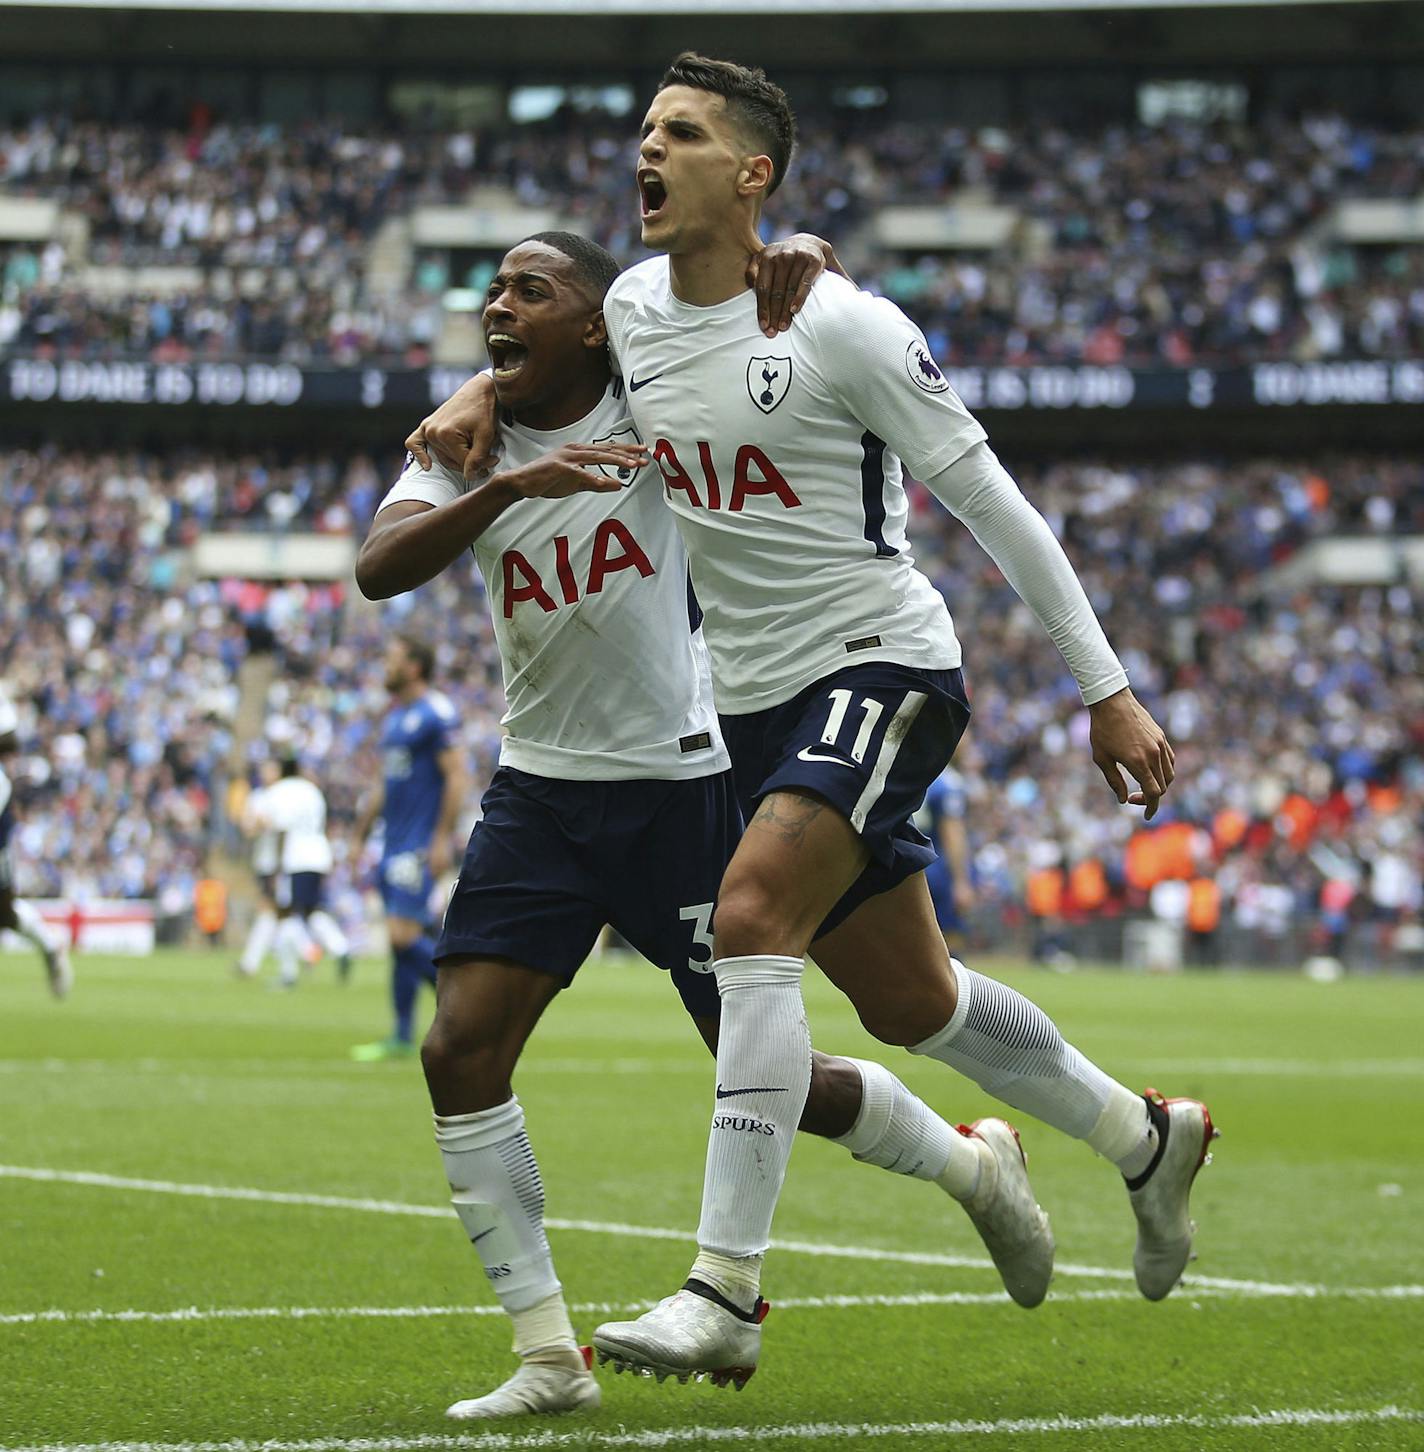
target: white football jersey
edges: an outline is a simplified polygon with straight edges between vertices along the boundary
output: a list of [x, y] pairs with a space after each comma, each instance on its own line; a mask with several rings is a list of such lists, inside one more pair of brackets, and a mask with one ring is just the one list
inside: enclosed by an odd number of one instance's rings
[[249, 799], [248, 808], [258, 829], [252, 837], [251, 854], [252, 869], [258, 876], [264, 876], [280, 871], [277, 856], [278, 841], [276, 832], [269, 825], [267, 794], [271, 787], [261, 787], [254, 790]]
[[[730, 766], [713, 707], [706, 647], [691, 623], [686, 554], [663, 501], [658, 472], [649, 466], [630, 478], [617, 494], [580, 493], [564, 499], [522, 499], [505, 511], [476, 542], [472, 550], [484, 579], [502, 662], [507, 709], [501, 763], [539, 776], [566, 779], [686, 779], [720, 772]], [[508, 421], [500, 425], [500, 469], [520, 467], [567, 443], [639, 442], [616, 380], [594, 412], [566, 429], [539, 432]], [[379, 507], [407, 499], [447, 505], [469, 486], [460, 475], [437, 464], [428, 472], [412, 460]]]
[[332, 869], [332, 852], [326, 833], [326, 801], [319, 787], [305, 777], [282, 777], [265, 790], [263, 809], [265, 817], [273, 830], [282, 834], [280, 871], [285, 873], [308, 872], [326, 873]]
[[922, 334], [897, 307], [831, 274], [818, 279], [791, 330], [770, 341], [758, 328], [752, 290], [710, 308], [684, 304], [672, 294], [667, 258], [654, 258], [620, 275], [605, 298], [605, 317], [636, 425], [655, 458], [691, 560], [693, 584], [702, 606], [719, 710], [738, 715], [781, 703], [812, 682], [851, 665], [878, 659], [931, 670], [957, 667], [962, 657], [947, 608], [931, 582], [916, 569], [904, 529], [908, 510], [900, 459], [922, 478], [946, 468], [986, 435], [932, 359]]
[[[18, 715], [13, 705], [6, 694], [0, 689], [0, 736], [7, 735], [18, 730]], [[0, 766], [0, 814], [8, 807], [13, 791], [11, 781], [4, 769]]]

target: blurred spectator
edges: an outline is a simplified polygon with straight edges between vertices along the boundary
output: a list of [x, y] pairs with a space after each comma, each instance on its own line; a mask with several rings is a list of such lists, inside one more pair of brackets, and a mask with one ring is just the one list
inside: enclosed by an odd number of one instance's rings
[[[1333, 244], [1319, 226], [1342, 197], [1412, 197], [1424, 189], [1424, 133], [1325, 115], [1236, 123], [970, 129], [865, 118], [832, 126], [807, 117], [795, 168], [768, 211], [768, 229], [820, 231], [861, 261], [861, 283], [896, 298], [919, 320], [942, 362], [957, 364], [1089, 363], [1182, 366], [1262, 360], [1424, 356], [1424, 247]], [[40, 117], [0, 133], [0, 192], [54, 198], [88, 230], [87, 251], [70, 256], [59, 242], [0, 250], [0, 348], [79, 357], [146, 357], [165, 360], [259, 357], [347, 366], [368, 360], [422, 365], [441, 327], [440, 295], [451, 282], [482, 287], [487, 267], [453, 278], [450, 254], [430, 250], [413, 258], [404, 293], [368, 286], [369, 252], [383, 225], [420, 203], [467, 201], [474, 186], [495, 186], [525, 206], [554, 209], [628, 263], [641, 258], [632, 174], [637, 143], [629, 122], [563, 115], [541, 125], [448, 133], [351, 131], [339, 123], [200, 125], [186, 131]], [[884, 206], [979, 200], [1015, 208], [1022, 220], [1011, 245], [993, 253], [889, 254], [876, 250], [865, 226]], [[171, 290], [86, 285], [82, 267], [189, 268]]]

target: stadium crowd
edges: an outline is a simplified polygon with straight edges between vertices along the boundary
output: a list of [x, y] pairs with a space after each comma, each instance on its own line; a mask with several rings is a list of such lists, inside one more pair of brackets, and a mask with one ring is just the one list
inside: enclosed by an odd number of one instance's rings
[[[327, 792], [337, 839], [349, 833], [361, 792], [380, 772], [376, 736], [385, 701], [378, 664], [387, 631], [410, 625], [436, 644], [439, 684], [455, 702], [477, 783], [487, 779], [497, 757], [503, 693], [479, 576], [462, 564], [416, 594], [372, 607], [343, 587], [192, 579], [181, 549], [203, 526], [254, 520], [338, 533], [364, 530], [395, 460], [321, 458], [288, 464], [196, 454], [92, 456], [48, 450], [0, 453], [0, 674], [21, 711], [22, 755], [17, 770], [19, 888], [25, 893], [187, 898], [223, 812], [240, 666], [251, 649], [273, 650], [277, 666], [249, 757], [293, 748], [309, 762]], [[1140, 692], [1176, 743], [1178, 778], [1161, 819], [1163, 834], [1186, 827], [1187, 870], [1209, 874], [1230, 910], [1270, 939], [1305, 917], [1332, 941], [1356, 920], [1417, 921], [1424, 866], [1424, 667], [1417, 629], [1419, 593], [1405, 584], [1284, 594], [1260, 590], [1262, 573], [1318, 534], [1424, 532], [1424, 465], [1412, 460], [1342, 457], [1312, 462], [1182, 463], [1166, 466], [1078, 463], [1019, 471], [1022, 483], [1066, 542]], [[915, 490], [917, 558], [949, 599], [964, 640], [975, 714], [963, 753], [981, 923], [992, 927], [1023, 914], [1070, 921], [1141, 904], [1177, 866], [1150, 863], [1139, 816], [1116, 809], [1086, 752], [1086, 715], [1050, 644], [974, 542], [925, 492]], [[362, 868], [342, 845], [338, 885], [351, 915]], [[1033, 897], [1045, 874], [1059, 883], [1049, 902]]]
[[[942, 361], [957, 364], [1079, 362], [1181, 365], [1424, 354], [1424, 249], [1409, 246], [1343, 247], [1319, 230], [1341, 198], [1415, 196], [1424, 185], [1424, 137], [1417, 128], [1387, 128], [1335, 115], [1245, 123], [1116, 125], [1076, 132], [1044, 125], [978, 129], [886, 123], [869, 116], [833, 127], [808, 121], [793, 174], [769, 213], [773, 228], [814, 230], [848, 245], [865, 282], [912, 309]], [[384, 221], [424, 202], [463, 202], [477, 184], [500, 186], [527, 206], [556, 208], [628, 263], [642, 255], [631, 198], [633, 146], [629, 123], [565, 116], [534, 126], [440, 133], [359, 133], [332, 121], [291, 127], [220, 124], [201, 107], [184, 131], [35, 118], [0, 133], [0, 194], [53, 198], [85, 225], [88, 246], [58, 240], [0, 250], [0, 349], [82, 357], [273, 357], [295, 362], [426, 362], [440, 328], [444, 288], [482, 282], [487, 268], [436, 250], [417, 256], [403, 297], [365, 286], [370, 246]], [[1015, 208], [1021, 218], [1012, 243], [993, 252], [887, 253], [870, 246], [868, 223], [887, 205], [947, 203], [968, 196]], [[112, 291], [78, 284], [81, 266], [193, 268], [183, 287], [159, 293], [142, 281]]]

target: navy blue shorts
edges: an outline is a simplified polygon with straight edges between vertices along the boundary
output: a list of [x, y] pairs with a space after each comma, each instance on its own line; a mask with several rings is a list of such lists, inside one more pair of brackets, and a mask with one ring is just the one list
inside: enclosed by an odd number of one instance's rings
[[759, 712], [721, 718], [722, 732], [731, 756], [739, 804], [748, 821], [763, 797], [781, 789], [803, 789], [824, 798], [851, 823], [870, 852], [871, 861], [821, 925], [819, 933], [830, 931], [867, 899], [891, 889], [935, 860], [934, 850], [912, 821], [928, 788], [952, 758], [970, 717], [961, 670], [920, 670], [881, 661], [844, 669], [808, 687], [783, 704]]
[[303, 917], [321, 908], [324, 879], [324, 874], [316, 872], [292, 872], [278, 875], [276, 879], [274, 900], [278, 908], [291, 914]]
[[939, 857], [925, 868], [926, 884], [929, 890], [937, 922], [942, 932], [961, 932], [965, 930], [965, 922], [954, 900], [954, 883], [953, 874], [946, 859]]
[[574, 781], [541, 777], [501, 766], [482, 799], [483, 816], [473, 830], [435, 952], [436, 963], [473, 956], [507, 958], [570, 983], [591, 952], [604, 925], [609, 924], [649, 961], [670, 972], [690, 1015], [715, 1018], [721, 1009], [712, 963], [712, 913], [722, 874], [740, 837], [741, 821], [729, 772], [686, 780]]

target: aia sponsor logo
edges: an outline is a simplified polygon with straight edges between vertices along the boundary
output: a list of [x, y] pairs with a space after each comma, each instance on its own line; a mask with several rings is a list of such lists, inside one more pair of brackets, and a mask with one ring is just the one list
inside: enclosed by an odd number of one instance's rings
[[[662, 474], [667, 498], [673, 502], [675, 491], [690, 508], [742, 512], [749, 497], [773, 496], [787, 509], [800, 507], [801, 501], [784, 476], [763, 450], [754, 444], [745, 443], [737, 446], [729, 470], [724, 462], [719, 470], [710, 442], [696, 441], [698, 479], [684, 465], [670, 441], [660, 437], [652, 448], [653, 459]], [[730, 477], [730, 487], [724, 491], [723, 473]]]
[[[593, 538], [589, 564], [582, 592], [572, 564], [569, 538], [561, 535], [554, 538], [553, 577], [546, 586], [544, 574], [519, 550], [508, 550], [502, 555], [503, 617], [510, 620], [517, 604], [532, 602], [547, 613], [603, 591], [607, 577], [622, 570], [635, 569], [642, 578], [655, 575], [655, 567], [626, 526], [615, 517], [600, 521]], [[550, 586], [557, 588], [561, 600], [554, 599]]]

